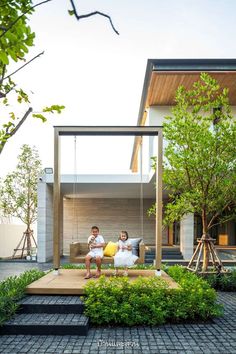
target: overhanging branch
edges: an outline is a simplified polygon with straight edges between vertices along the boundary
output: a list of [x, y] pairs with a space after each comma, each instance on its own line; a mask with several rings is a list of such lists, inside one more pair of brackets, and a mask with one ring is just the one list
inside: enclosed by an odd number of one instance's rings
[[12, 76], [26, 66], [34, 60], [40, 56], [44, 54], [44, 51], [40, 53], [34, 57], [26, 63], [16, 70], [4, 78], [3, 80], [5, 80], [10, 77]]
[[73, 0], [70, 0], [74, 13], [75, 16], [78, 21], [81, 19], [86, 18], [93, 16], [98, 15], [105, 17], [109, 20], [110, 23], [112, 28], [117, 35], [119, 35], [119, 33], [114, 26], [110, 16], [104, 13], [99, 11], [95, 11], [87, 14], [82, 15], [78, 15], [78, 13], [77, 11]]

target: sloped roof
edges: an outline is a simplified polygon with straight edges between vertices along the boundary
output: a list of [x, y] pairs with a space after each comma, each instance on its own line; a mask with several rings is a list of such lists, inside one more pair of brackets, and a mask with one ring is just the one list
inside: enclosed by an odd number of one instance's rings
[[[236, 105], [236, 59], [148, 59], [147, 64], [142, 94], [141, 98], [137, 125], [140, 126], [145, 125], [147, 110], [150, 106], [171, 106], [175, 104], [175, 92], [180, 85], [184, 85], [187, 89], [191, 87], [193, 83], [199, 79], [201, 72], [207, 72], [218, 81], [221, 87], [227, 87], [229, 90], [229, 99], [231, 105]], [[136, 136], [134, 143], [133, 152], [131, 162], [131, 168], [133, 172], [137, 172], [137, 160], [139, 145], [139, 138]]]

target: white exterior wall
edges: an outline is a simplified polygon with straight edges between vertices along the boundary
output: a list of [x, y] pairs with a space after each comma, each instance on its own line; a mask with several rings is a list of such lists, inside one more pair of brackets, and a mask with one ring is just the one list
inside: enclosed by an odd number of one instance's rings
[[[7, 258], [12, 257], [14, 250], [17, 246], [21, 239], [23, 235], [23, 233], [26, 229], [26, 225], [6, 224], [0, 224], [0, 258]], [[34, 232], [34, 237], [37, 243], [37, 236], [35, 233], [35, 229]], [[16, 254], [16, 256], [17, 256], [21, 254], [19, 250]], [[23, 244], [22, 245], [21, 243], [20, 248], [22, 248]], [[34, 243], [31, 244], [34, 246]]]
[[194, 214], [188, 214], [181, 220], [180, 225], [180, 250], [185, 260], [190, 260], [193, 254], [194, 236]]
[[[171, 113], [171, 108], [168, 106], [153, 106], [149, 109], [147, 121], [147, 126], [163, 126], [164, 121], [164, 117], [170, 115]], [[157, 154], [157, 141], [158, 137], [150, 136], [149, 139], [149, 159], [151, 162], [150, 157], [158, 155]], [[165, 149], [165, 139], [163, 142], [163, 146]]]
[[38, 187], [38, 232], [37, 230], [38, 238], [38, 251], [37, 258], [38, 262], [45, 262], [53, 259], [53, 192], [52, 187], [43, 182], [39, 182]]

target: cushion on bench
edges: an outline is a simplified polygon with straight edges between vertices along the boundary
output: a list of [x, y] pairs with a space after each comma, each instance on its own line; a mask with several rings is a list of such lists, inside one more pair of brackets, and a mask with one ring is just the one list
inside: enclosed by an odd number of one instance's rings
[[109, 241], [104, 250], [104, 256], [109, 256], [111, 257], [115, 255], [117, 251], [118, 246], [117, 243]]
[[133, 254], [139, 257], [139, 244], [142, 240], [142, 238], [130, 238], [129, 241], [131, 242], [132, 248], [132, 254]]

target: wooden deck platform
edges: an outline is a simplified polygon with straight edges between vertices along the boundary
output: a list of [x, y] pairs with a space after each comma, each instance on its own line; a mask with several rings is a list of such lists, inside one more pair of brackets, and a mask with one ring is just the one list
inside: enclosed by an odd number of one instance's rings
[[[51, 294], [64, 295], [84, 295], [84, 285], [90, 280], [85, 280], [84, 278], [86, 271], [78, 269], [60, 269], [60, 275], [54, 275], [53, 271], [27, 286], [26, 291], [27, 294], [42, 294], [47, 295]], [[129, 276], [130, 282], [140, 276], [144, 277], [155, 276], [155, 270], [129, 270]], [[178, 288], [178, 284], [164, 272], [162, 271], [161, 278], [167, 282], [171, 288]], [[102, 270], [102, 274], [108, 277], [112, 276], [113, 270]], [[96, 281], [99, 279], [94, 278], [90, 278]], [[96, 273], [93, 270], [91, 274]]]

